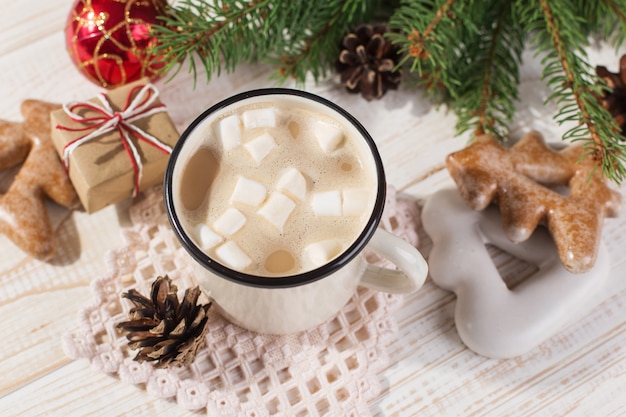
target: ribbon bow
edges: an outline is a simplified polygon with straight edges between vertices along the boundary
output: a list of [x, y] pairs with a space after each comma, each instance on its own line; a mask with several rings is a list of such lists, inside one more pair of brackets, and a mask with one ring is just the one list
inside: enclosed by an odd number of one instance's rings
[[[141, 159], [136, 146], [131, 139], [132, 137], [145, 142], [167, 154], [172, 152], [171, 147], [163, 143], [153, 136], [132, 124], [136, 120], [161, 112], [166, 111], [163, 103], [154, 104], [160, 94], [153, 84], [147, 84], [142, 86], [137, 86], [130, 91], [126, 99], [125, 105], [122, 111], [114, 111], [111, 106], [106, 95], [102, 93], [97, 96], [102, 105], [101, 106], [91, 102], [73, 102], [63, 105], [64, 111], [72, 121], [82, 124], [82, 127], [74, 128], [58, 125], [57, 129], [76, 132], [96, 129], [90, 133], [69, 142], [65, 145], [63, 153], [63, 160], [66, 170], [69, 170], [69, 157], [75, 149], [85, 143], [95, 139], [116, 129], [119, 133], [124, 148], [130, 159], [134, 174], [134, 180], [133, 197], [139, 193], [139, 186], [142, 176], [142, 166]], [[76, 111], [86, 109], [97, 113], [99, 115], [89, 117], [80, 115]]]

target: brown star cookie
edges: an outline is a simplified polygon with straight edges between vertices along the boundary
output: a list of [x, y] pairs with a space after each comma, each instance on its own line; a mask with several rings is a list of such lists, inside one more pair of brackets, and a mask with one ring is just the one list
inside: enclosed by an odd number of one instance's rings
[[46, 260], [52, 258], [55, 251], [54, 234], [43, 199], [48, 198], [65, 207], [75, 208], [79, 205], [77, 196], [67, 176], [51, 141], [50, 112], [59, 108], [59, 105], [33, 100], [27, 100], [22, 103], [21, 110], [24, 120], [23, 124], [0, 120], [0, 170], [23, 163], [6, 194], [0, 196], [0, 231], [27, 253], [34, 257]]
[[[594, 265], [604, 217], [616, 217], [620, 211], [621, 196], [609, 188], [592, 162], [587, 158], [580, 160], [584, 152], [582, 146], [570, 146], [560, 151], [551, 150], [538, 132], [530, 132], [510, 149], [503, 148], [494, 137], [487, 135], [479, 137], [470, 145], [461, 151], [448, 155], [446, 165], [461, 194], [470, 207], [475, 210], [482, 210], [492, 202], [498, 205], [502, 215], [505, 234], [514, 242], [526, 241], [541, 221], [545, 223], [554, 240], [562, 263], [571, 272], [578, 273], [587, 271]], [[557, 191], [565, 186], [570, 187], [568, 196]]]

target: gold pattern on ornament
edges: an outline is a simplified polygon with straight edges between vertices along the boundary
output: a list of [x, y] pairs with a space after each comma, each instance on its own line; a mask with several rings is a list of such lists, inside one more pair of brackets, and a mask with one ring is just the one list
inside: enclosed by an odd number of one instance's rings
[[[146, 34], [150, 33], [152, 24], [139, 18], [131, 18], [131, 8], [135, 6], [149, 6], [153, 4], [160, 5], [160, 3], [122, 0], [115, 0], [115, 2], [124, 4], [124, 18], [108, 30], [105, 25], [111, 16], [104, 11], [96, 13], [90, 0], [84, 0], [81, 12], [72, 11], [74, 21], [78, 22], [71, 40], [73, 46], [77, 44], [79, 31], [86, 26], [96, 27], [101, 35], [95, 46], [90, 58], [85, 60], [75, 59], [76, 65], [81, 72], [88, 74], [85, 68], [93, 66], [97, 82], [105, 88], [114, 87], [107, 82], [98, 65], [99, 60], [113, 60], [120, 73], [120, 82], [115, 85], [125, 85], [128, 81], [128, 76], [124, 67], [124, 58], [116, 54], [100, 53], [105, 43], [110, 42], [123, 53], [131, 51], [138, 61], [140, 69], [140, 74], [137, 78], [147, 77], [150, 70], [151, 58], [149, 52], [140, 50], [133, 36], [130, 25], [141, 24], [146, 26]], [[118, 31], [124, 31], [129, 44], [121, 44], [113, 35]], [[69, 47], [69, 55], [75, 55], [74, 47]], [[82, 18], [85, 13], [88, 18]]]

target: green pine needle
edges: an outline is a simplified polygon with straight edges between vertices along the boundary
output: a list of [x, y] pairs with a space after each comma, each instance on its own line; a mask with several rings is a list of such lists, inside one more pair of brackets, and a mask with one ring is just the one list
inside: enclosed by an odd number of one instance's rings
[[372, 23], [381, 18], [387, 20], [391, 31], [387, 35], [389, 40], [400, 47], [402, 55], [398, 67], [417, 75], [418, 82], [433, 100], [449, 105], [458, 115], [457, 132], [471, 131], [476, 135], [487, 133], [503, 139], [507, 134], [518, 98], [519, 76], [523, 49], [529, 44], [542, 56], [543, 78], [552, 91], [549, 99], [560, 108], [555, 117], [558, 123], [573, 123], [574, 127], [564, 134], [563, 140], [584, 145], [587, 157], [596, 161], [604, 176], [619, 184], [626, 179], [626, 141], [614, 119], [598, 100], [606, 87], [596, 75], [584, 51], [594, 39], [605, 39], [619, 49], [626, 38], [626, 0], [330, 0], [322, 2], [278, 0], [181, 0], [163, 17], [162, 24], [152, 27], [159, 42], [154, 51], [166, 64], [163, 72], [175, 76], [186, 64], [196, 80], [202, 69], [208, 82], [223, 70], [231, 72], [242, 63], [259, 62], [270, 64], [277, 69], [274, 77], [279, 80], [294, 79], [301, 84], [310, 76], [316, 82], [328, 76], [339, 53], [341, 38], [361, 23]]

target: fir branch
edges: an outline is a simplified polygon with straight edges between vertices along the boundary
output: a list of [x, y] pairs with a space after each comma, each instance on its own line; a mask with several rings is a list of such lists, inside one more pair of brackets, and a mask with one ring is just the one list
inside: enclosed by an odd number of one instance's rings
[[562, 139], [584, 144], [588, 156], [596, 160], [605, 176], [618, 183], [626, 178], [626, 145], [616, 122], [598, 100], [606, 88], [594, 73], [585, 53], [591, 35], [599, 35], [619, 46], [626, 40], [626, 0], [476, 0], [468, 1], [446, 0], [330, 0], [323, 2], [279, 0], [182, 0], [169, 10], [162, 23], [152, 28], [158, 41], [154, 54], [166, 64], [163, 72], [174, 71], [173, 77], [187, 61], [195, 80], [198, 61], [205, 69], [207, 82], [222, 70], [232, 71], [240, 63], [257, 61], [274, 64], [282, 81], [291, 76], [301, 83], [311, 74], [316, 82], [332, 68], [339, 51], [340, 41], [349, 30], [377, 16], [390, 16], [388, 39], [400, 47], [403, 57], [398, 67], [404, 66], [418, 75], [430, 98], [445, 100], [458, 114], [457, 132], [474, 129], [475, 134], [488, 133], [503, 137], [515, 110], [521, 53], [528, 36], [537, 51], [544, 55], [542, 77], [554, 91], [548, 100], [554, 100], [560, 109], [555, 118], [559, 123], [575, 122], [576, 126], [566, 133]]
[[161, 25], [154, 25], [152, 29], [159, 41], [153, 50], [166, 64], [162, 72], [169, 72], [176, 67], [175, 75], [184, 62], [188, 62], [195, 79], [197, 72], [194, 56], [200, 60], [205, 69], [207, 83], [216, 72], [219, 76], [222, 66], [231, 71], [241, 62], [252, 60], [259, 51], [265, 49], [263, 43], [258, 41], [274, 25], [270, 18], [273, 16], [269, 0], [254, 0], [246, 3], [238, 1], [228, 0], [221, 2], [199, 2], [191, 0], [183, 0], [178, 6], [170, 8]]
[[309, 71], [313, 73], [313, 77], [317, 80], [321, 76], [325, 74], [325, 65], [313, 65], [313, 67], [304, 69], [306, 65], [312, 62], [316, 62], [320, 64], [323, 63], [312, 58], [315, 44], [321, 40], [327, 32], [331, 29], [332, 25], [327, 23], [315, 33], [304, 38], [302, 47], [297, 51], [291, 51], [281, 54], [280, 59], [280, 65], [278, 71], [279, 78], [283, 80], [289, 77], [301, 80], [305, 77], [303, 73]]
[[[583, 99], [585, 88], [589, 86], [586, 83], [575, 80], [581, 76], [573, 71], [574, 67], [582, 68], [590, 66], [584, 62], [575, 54], [568, 53], [566, 44], [567, 40], [563, 37], [561, 21], [553, 16], [552, 7], [549, 0], [539, 0], [542, 9], [545, 16], [547, 30], [552, 39], [556, 52], [556, 57], [559, 61], [566, 78], [563, 86], [571, 91], [581, 114], [580, 120], [588, 126], [595, 148], [599, 151], [602, 146], [602, 141], [596, 128], [592, 121], [590, 114], [590, 103]], [[556, 84], [561, 81], [559, 76], [551, 80], [550, 84]], [[559, 91], [557, 88], [557, 95]]]
[[623, 44], [626, 39], [626, 0], [599, 0], [600, 8], [599, 15], [604, 17], [604, 18], [599, 26], [603, 37], [613, 41], [613, 45], [617, 49]]
[[278, 70], [277, 77], [282, 81], [290, 77], [302, 83], [310, 73], [315, 81], [326, 75], [326, 70], [332, 67], [339, 53], [341, 40], [348, 31], [364, 21], [368, 21], [380, 8], [379, 0], [335, 0], [322, 3], [308, 2], [309, 10], [291, 25], [286, 28], [285, 32], [289, 34], [288, 41], [277, 45], [276, 52], [277, 57], [271, 57], [269, 61], [278, 64]]
[[597, 98], [601, 91], [591, 67], [587, 62], [584, 48], [587, 44], [586, 33], [580, 24], [581, 18], [570, 2], [557, 0], [538, 0], [540, 14], [526, 11], [526, 20], [536, 32], [535, 41], [538, 51], [545, 52], [543, 77], [554, 92], [547, 100], [554, 100], [561, 108], [555, 118], [560, 124], [575, 121], [577, 125], [564, 134], [563, 139], [575, 142], [582, 142], [586, 150], [585, 157], [592, 157], [601, 168], [604, 175], [619, 184], [626, 176], [624, 164], [626, 160], [626, 148], [620, 141], [619, 127], [608, 111], [602, 107]]
[[[488, 55], [481, 89], [479, 89], [480, 93], [479, 104], [477, 109], [471, 110], [473, 115], [477, 118], [475, 133], [477, 136], [493, 131], [498, 137], [500, 132], [495, 127], [496, 121], [500, 119], [488, 111], [488, 104], [492, 102], [493, 92], [492, 83], [494, 79], [494, 70], [495, 52], [498, 45], [498, 38], [500, 38], [503, 27], [503, 23], [501, 19], [497, 19], [495, 25], [488, 49]], [[512, 116], [512, 112], [506, 112], [511, 106], [507, 106], [504, 111], [506, 119], [510, 120]], [[462, 115], [458, 116], [462, 119]], [[514, 77], [517, 79], [517, 75]]]
[[511, 2], [507, 0], [475, 0], [469, 8], [466, 3], [445, 0], [436, 2], [404, 1], [389, 23], [398, 30], [405, 28], [403, 33], [388, 36], [393, 42], [400, 45], [405, 54], [405, 62], [410, 61], [410, 71], [418, 73], [431, 96], [438, 96], [448, 102], [455, 110], [459, 118], [456, 129], [460, 133], [472, 129], [478, 134], [488, 132], [502, 138], [515, 111], [515, 102], [517, 98], [518, 72], [525, 33], [515, 23], [511, 15]]
[[417, 73], [421, 79], [420, 84], [425, 86], [427, 91], [432, 98], [444, 96], [455, 90], [456, 86], [453, 80], [448, 77], [449, 71], [457, 62], [458, 52], [453, 46], [461, 39], [462, 25], [455, 21], [455, 16], [464, 16], [464, 2], [455, 2], [455, 0], [402, 0], [400, 5], [390, 19], [389, 24], [391, 31], [387, 36], [390, 41], [400, 47], [400, 53], [404, 55], [397, 67], [403, 66], [409, 63], [409, 71]]
[[408, 37], [411, 44], [408, 48], [408, 55], [414, 58], [424, 58], [429, 54], [426, 50], [426, 41], [433, 37], [434, 31], [443, 18], [447, 16], [455, 0], [446, 0], [437, 10], [432, 20], [428, 24], [421, 34], [416, 28], [412, 30]]
[[475, 136], [488, 133], [502, 139], [515, 112], [515, 103], [518, 98], [517, 89], [519, 82], [519, 68], [524, 42], [524, 32], [515, 24], [510, 1], [505, 0], [488, 1], [480, 7], [481, 13], [466, 17], [473, 23], [465, 26], [471, 31], [466, 36], [469, 41], [464, 56], [459, 60], [464, 64], [459, 66], [457, 78], [459, 83], [465, 86], [460, 90], [453, 106], [459, 118], [456, 129], [461, 133], [473, 128]]
[[[618, 4], [618, 2], [613, 0], [603, 0], [598, 3], [605, 6], [604, 8], [610, 10], [614, 15], [622, 24], [626, 24], [626, 5], [623, 1]], [[605, 16], [610, 16], [610, 14], [606, 14]], [[589, 4], [593, 4], [591, 1]]]
[[242, 62], [260, 61], [278, 65], [278, 78], [284, 80], [290, 76], [303, 83], [307, 74], [311, 73], [316, 81], [325, 74], [338, 53], [340, 41], [349, 27], [355, 26], [378, 10], [379, 0], [330, 0], [321, 5], [315, 2], [296, 2], [285, 0], [254, 0], [247, 2], [228, 0], [217, 2], [206, 0], [183, 0], [180, 5], [172, 8], [161, 24], [152, 28], [159, 41], [153, 52], [167, 63], [163, 72], [178, 71], [184, 62], [188, 62], [195, 79], [197, 75], [195, 58], [199, 59], [205, 69], [207, 83], [213, 74], [219, 74], [222, 68], [231, 71]]

